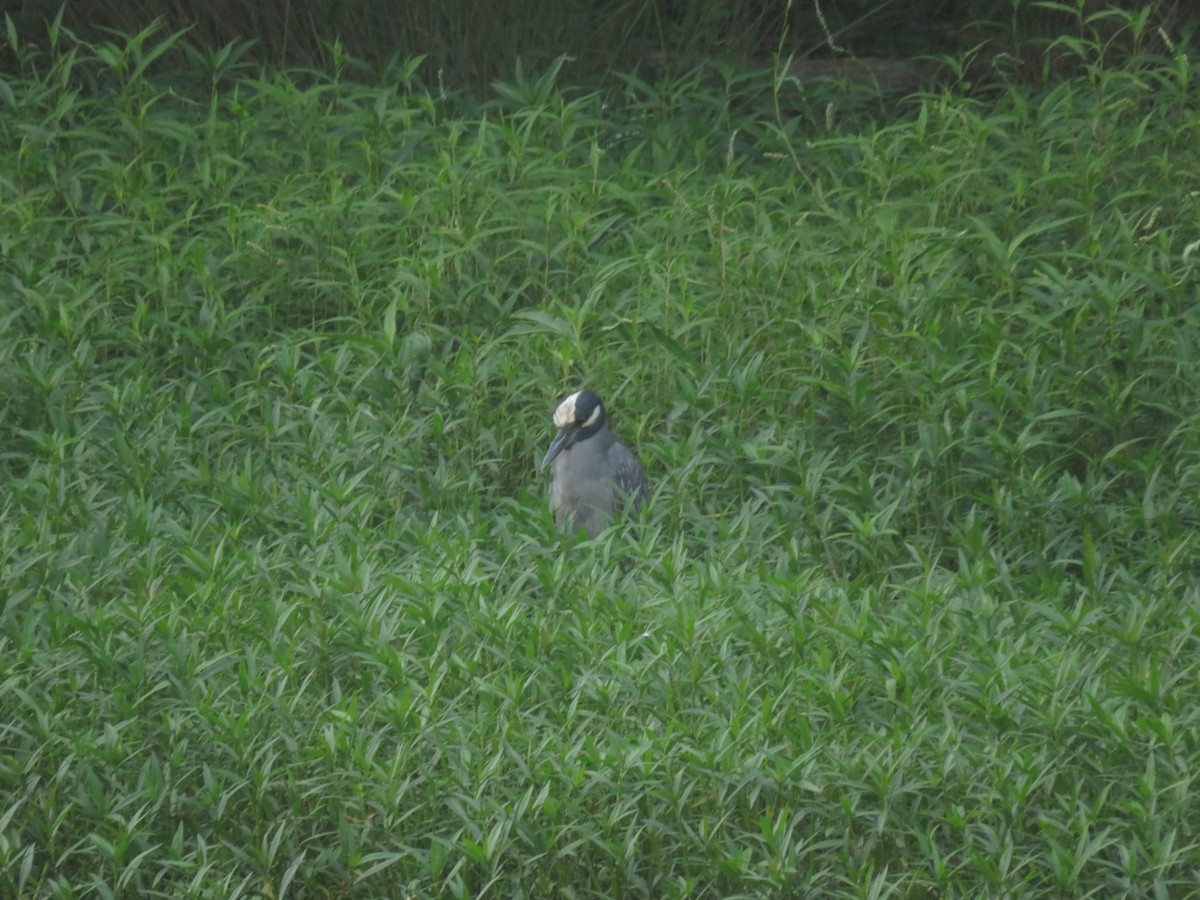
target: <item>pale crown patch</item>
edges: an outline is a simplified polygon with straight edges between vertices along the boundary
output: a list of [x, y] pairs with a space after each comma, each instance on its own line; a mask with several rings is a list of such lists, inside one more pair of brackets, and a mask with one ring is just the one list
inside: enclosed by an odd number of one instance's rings
[[577, 398], [581, 392], [577, 392], [570, 395], [563, 400], [556, 409], [553, 418], [554, 425], [559, 428], [564, 428], [575, 424], [575, 407]]

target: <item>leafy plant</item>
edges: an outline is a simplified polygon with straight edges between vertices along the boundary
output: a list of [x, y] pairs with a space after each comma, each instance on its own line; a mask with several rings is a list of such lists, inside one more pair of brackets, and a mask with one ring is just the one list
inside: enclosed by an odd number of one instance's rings
[[[661, 83], [630, 75], [610, 94], [571, 90], [561, 65], [504, 85], [481, 107], [418, 81], [414, 63], [376, 87], [312, 71], [280, 75], [201, 55], [173, 88], [152, 70], [183, 38], [136, 35], [91, 48], [60, 33], [52, 53], [17, 52], [24, 67], [2, 85], [0, 247], [6, 296], [0, 357], [0, 892], [10, 896], [503, 895], [1180, 895], [1200, 864], [1191, 783], [1196, 768], [1197, 458], [1195, 211], [1197, 100], [1184, 54], [980, 97], [953, 89], [916, 97], [889, 116], [861, 94], [780, 74], [711, 68]], [[586, 382], [606, 396], [620, 432], [642, 450], [654, 487], [642, 529], [581, 544], [553, 530], [535, 466], [559, 395]]]

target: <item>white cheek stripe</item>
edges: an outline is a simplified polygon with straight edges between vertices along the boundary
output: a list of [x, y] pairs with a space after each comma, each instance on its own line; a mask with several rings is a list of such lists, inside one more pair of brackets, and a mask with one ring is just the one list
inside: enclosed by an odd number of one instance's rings
[[600, 406], [597, 406], [582, 427], [587, 428], [596, 422], [600, 416], [601, 410]]

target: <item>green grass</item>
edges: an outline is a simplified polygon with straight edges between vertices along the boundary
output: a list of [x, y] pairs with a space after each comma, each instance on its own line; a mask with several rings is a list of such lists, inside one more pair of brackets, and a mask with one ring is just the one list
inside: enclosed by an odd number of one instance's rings
[[[312, 73], [258, 74], [217, 61], [171, 83], [146, 76], [161, 45], [136, 38], [94, 50], [63, 37], [46, 57], [15, 47], [22, 71], [0, 83], [0, 316], [0, 895], [52, 897], [419, 896], [1187, 896], [1200, 877], [1198, 580], [1200, 95], [1184, 52], [1043, 86], [926, 95], [886, 114], [873, 98], [834, 87], [714, 68], [656, 86], [628, 78], [609, 94], [573, 94], [555, 74], [499, 86], [491, 104], [475, 109], [399, 70], [371, 89]], [[607, 397], [619, 432], [642, 450], [653, 484], [651, 515], [640, 531], [580, 544], [554, 531], [537, 469], [555, 400], [585, 383]]]

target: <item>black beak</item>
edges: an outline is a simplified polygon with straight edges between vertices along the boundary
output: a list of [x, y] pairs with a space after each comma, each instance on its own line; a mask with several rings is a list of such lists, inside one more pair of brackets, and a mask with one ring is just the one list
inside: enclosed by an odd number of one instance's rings
[[547, 451], [538, 469], [543, 469], [547, 466], [565, 449], [569, 448], [574, 441], [574, 437], [577, 433], [577, 429], [569, 428], [560, 428], [558, 432]]

